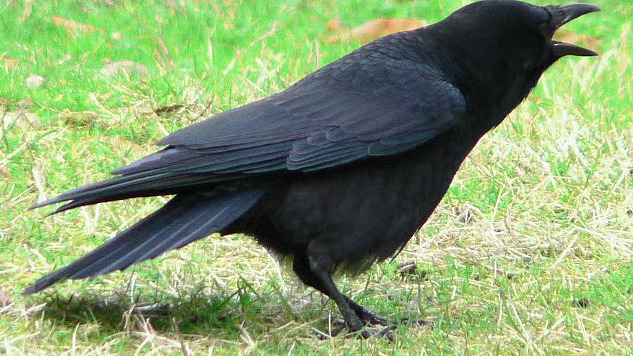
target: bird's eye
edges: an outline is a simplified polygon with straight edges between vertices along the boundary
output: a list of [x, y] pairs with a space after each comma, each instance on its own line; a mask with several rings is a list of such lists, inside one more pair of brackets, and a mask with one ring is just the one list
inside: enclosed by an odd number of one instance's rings
[[542, 8], [542, 12], [539, 12], [544, 15], [538, 19], [539, 27], [540, 32], [547, 37], [551, 37], [552, 36], [555, 29], [552, 23], [553, 23], [552, 19], [553, 17], [551, 12], [549, 8]]

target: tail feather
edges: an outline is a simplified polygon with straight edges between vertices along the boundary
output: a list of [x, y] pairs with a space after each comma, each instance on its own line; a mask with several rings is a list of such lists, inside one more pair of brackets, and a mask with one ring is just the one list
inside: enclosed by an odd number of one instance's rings
[[38, 292], [59, 281], [66, 279], [76, 279], [100, 275], [117, 270], [123, 270], [131, 265], [157, 256], [169, 250], [182, 247], [189, 243], [225, 228], [251, 208], [265, 192], [264, 190], [251, 190], [213, 198], [207, 198], [202, 195], [186, 194], [180, 194], [175, 197], [159, 210], [148, 216], [85, 256], [71, 264], [41, 278], [25, 290], [22, 294], [29, 294]]
[[125, 176], [115, 177], [81, 187], [67, 191], [54, 198], [35, 204], [28, 209], [30, 210], [62, 202], [70, 201], [56, 210], [50, 215], [54, 214], [86, 205], [115, 200], [120, 200], [133, 197], [150, 196], [169, 194], [173, 194], [175, 190], [183, 190], [190, 186], [194, 186], [212, 181], [212, 177], [202, 176], [156, 174], [147, 176]]

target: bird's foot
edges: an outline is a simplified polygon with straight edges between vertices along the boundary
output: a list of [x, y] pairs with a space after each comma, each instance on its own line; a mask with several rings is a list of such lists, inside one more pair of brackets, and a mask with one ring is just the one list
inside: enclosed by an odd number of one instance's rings
[[370, 327], [366, 326], [361, 332], [361, 336], [366, 339], [370, 337], [376, 337], [389, 340], [390, 341], [394, 341], [396, 337], [396, 333], [395, 331], [397, 327], [396, 325], [390, 325], [385, 327], [381, 326], [377, 327]]
[[355, 313], [363, 322], [364, 324], [375, 325], [380, 325], [385, 326], [398, 324], [398, 322], [394, 320], [391, 320], [380, 315], [367, 308], [363, 307], [352, 300], [348, 298], [348, 302]]
[[432, 328], [432, 323], [423, 319], [410, 319], [405, 317], [399, 322], [402, 324], [407, 325], [424, 326], [428, 326]]
[[363, 321], [365, 325], [369, 325], [396, 326], [399, 324], [409, 325], [413, 325], [426, 326], [431, 324], [423, 319], [414, 319], [404, 318], [400, 320], [390, 319], [384, 317], [363, 306], [358, 304], [349, 298], [348, 302], [358, 317]]
[[390, 341], [394, 341], [396, 337], [396, 330], [399, 325], [405, 325], [426, 326], [431, 324], [423, 319], [415, 319], [413, 320], [406, 318], [399, 321], [385, 318], [374, 313], [370, 313], [361, 318], [367, 325], [360, 331], [361, 336], [366, 339], [370, 337], [377, 337], [389, 340]]
[[[384, 338], [390, 341], [394, 340], [396, 335], [395, 331], [397, 327], [396, 325], [382, 326], [365, 326], [356, 331], [350, 330], [342, 320], [336, 327], [333, 327], [326, 331], [317, 331], [317, 336], [322, 340], [344, 334], [348, 337], [352, 337], [359, 336], [365, 339], [372, 337]], [[345, 331], [351, 331], [348, 333]]]
[[[317, 331], [317, 336], [322, 340], [344, 334], [349, 337], [360, 336], [366, 339], [373, 337], [383, 338], [391, 341], [395, 340], [397, 325], [429, 326], [432, 324], [422, 319], [413, 319], [405, 318], [399, 321], [388, 319], [376, 314], [372, 312], [366, 312], [358, 317], [363, 321], [364, 325], [356, 330], [348, 326], [343, 319], [335, 320], [327, 331]], [[369, 311], [369, 309], [364, 310]]]

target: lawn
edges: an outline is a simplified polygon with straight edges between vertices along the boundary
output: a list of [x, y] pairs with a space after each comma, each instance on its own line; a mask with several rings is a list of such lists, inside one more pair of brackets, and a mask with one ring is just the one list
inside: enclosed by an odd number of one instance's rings
[[[604, 10], [565, 25], [564, 38], [601, 52], [599, 57], [562, 59], [544, 75], [536, 89], [501, 125], [484, 138], [467, 159], [436, 212], [399, 255], [358, 276], [338, 276], [342, 291], [382, 314], [401, 319], [425, 319], [430, 325], [400, 325], [393, 340], [338, 337], [321, 340], [319, 332], [341, 321], [335, 304], [311, 289], [303, 287], [285, 263], [270, 255], [248, 236], [211, 237], [132, 268], [90, 280], [62, 282], [41, 293], [23, 298], [21, 291], [39, 277], [74, 260], [160, 206], [167, 198], [149, 198], [85, 207], [46, 218], [53, 208], [25, 211], [33, 203], [79, 185], [106, 178], [111, 170], [157, 150], [153, 143], [170, 132], [214, 114], [278, 92], [310, 72], [360, 46], [358, 41], [328, 41], [328, 20], [337, 19], [348, 29], [378, 18], [418, 18], [434, 23], [470, 1], [258, 1], [223, 0], [199, 1], [26, 1], [0, 2], [0, 252], [0, 354], [360, 354], [633, 354], [633, 109], [633, 50], [631, 22], [633, 2], [610, 0], [588, 0]], [[416, 267], [405, 273], [397, 266], [410, 261]]]

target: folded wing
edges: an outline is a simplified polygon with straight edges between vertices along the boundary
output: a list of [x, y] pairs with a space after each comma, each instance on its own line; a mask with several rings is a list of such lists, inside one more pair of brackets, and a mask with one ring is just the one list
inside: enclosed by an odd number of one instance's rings
[[[388, 56], [363, 61], [353, 57], [359, 55], [355, 52], [315, 72], [284, 91], [262, 100], [225, 112], [201, 122], [182, 129], [166, 137], [158, 143], [166, 148], [113, 172], [120, 176], [70, 191], [34, 207], [65, 201], [71, 201], [56, 211], [62, 211], [83, 205], [138, 196], [177, 193], [190, 187], [234, 180], [255, 175], [316, 171], [372, 157], [394, 155], [423, 144], [457, 123], [463, 114], [465, 102], [461, 92], [446, 81], [440, 73], [413, 61], [395, 60]], [[374, 52], [374, 57], [382, 54]]]

